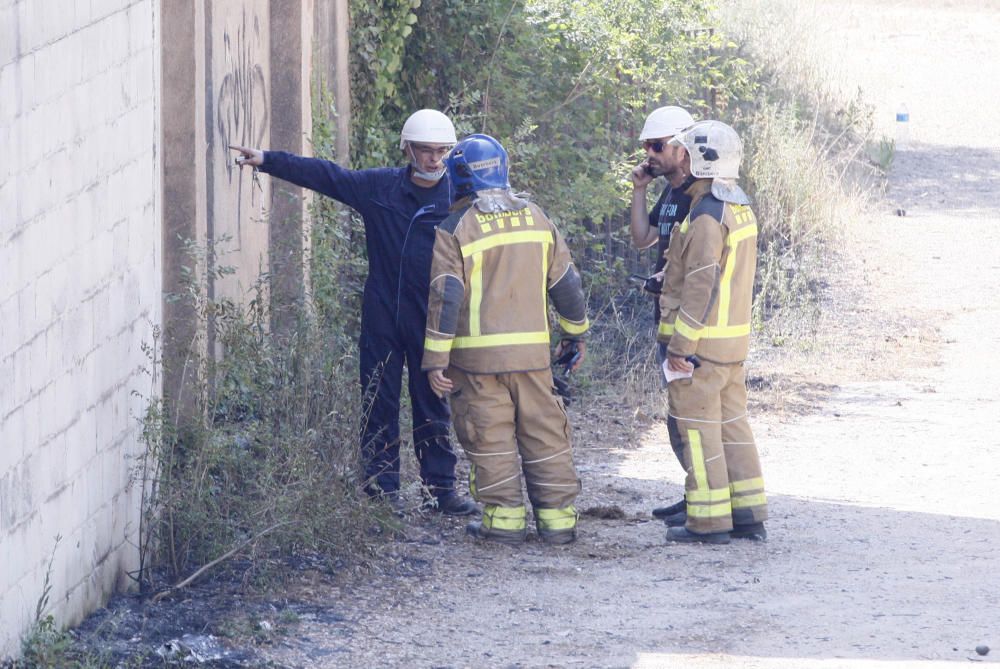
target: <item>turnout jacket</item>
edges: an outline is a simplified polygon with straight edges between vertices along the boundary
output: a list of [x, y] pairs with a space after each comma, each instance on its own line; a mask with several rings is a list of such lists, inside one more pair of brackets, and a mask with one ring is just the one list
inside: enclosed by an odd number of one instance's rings
[[722, 364], [742, 362], [747, 356], [751, 326], [752, 295], [756, 261], [757, 220], [749, 206], [732, 204], [718, 199], [711, 193], [712, 179], [697, 179], [686, 191], [692, 198], [689, 215], [684, 221], [673, 226], [668, 247], [663, 289], [660, 297], [661, 315], [658, 331], [658, 341], [666, 343], [669, 354], [687, 357], [693, 354], [708, 361]]
[[561, 234], [537, 205], [530, 203], [523, 209], [485, 214], [467, 201], [458, 203], [454, 212], [437, 228], [433, 256], [422, 369], [426, 371], [454, 366], [470, 373], [501, 373], [548, 369], [550, 365], [548, 301], [549, 297], [559, 315], [559, 327], [569, 336], [581, 336], [590, 328], [580, 278]]

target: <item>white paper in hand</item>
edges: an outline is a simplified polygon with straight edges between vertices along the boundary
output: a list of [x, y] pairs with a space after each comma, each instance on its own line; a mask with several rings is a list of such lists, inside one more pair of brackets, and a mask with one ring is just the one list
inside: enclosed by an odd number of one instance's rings
[[685, 372], [683, 371], [671, 371], [668, 366], [669, 359], [667, 359], [662, 362], [662, 369], [665, 379], [668, 384], [673, 381], [678, 379], [691, 378], [693, 374], [693, 370]]

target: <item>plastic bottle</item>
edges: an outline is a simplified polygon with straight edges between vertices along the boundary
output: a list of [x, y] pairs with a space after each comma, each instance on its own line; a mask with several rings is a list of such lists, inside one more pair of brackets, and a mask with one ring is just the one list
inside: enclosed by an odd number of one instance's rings
[[905, 148], [909, 143], [910, 137], [909, 132], [909, 114], [907, 106], [901, 103], [896, 112], [896, 120], [895, 143], [897, 148]]

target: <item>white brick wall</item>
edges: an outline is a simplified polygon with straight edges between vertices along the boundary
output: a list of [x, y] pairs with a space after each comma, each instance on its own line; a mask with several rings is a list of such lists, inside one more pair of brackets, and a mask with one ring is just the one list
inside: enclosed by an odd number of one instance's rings
[[0, 221], [0, 658], [17, 652], [21, 634], [29, 627], [53, 550], [51, 609], [61, 623], [75, 623], [126, 582], [124, 571], [136, 567], [135, 540], [139, 506], [136, 493], [127, 486], [132, 458], [140, 448], [137, 418], [143, 407], [131, 394], [134, 389], [148, 396], [152, 390], [141, 345], [152, 340], [151, 325], [161, 320], [161, 225], [159, 185], [159, 4], [152, 0], [0, 0]]

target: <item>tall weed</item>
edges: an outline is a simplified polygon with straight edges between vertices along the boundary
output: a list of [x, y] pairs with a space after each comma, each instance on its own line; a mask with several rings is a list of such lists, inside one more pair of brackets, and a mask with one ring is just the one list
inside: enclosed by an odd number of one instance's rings
[[153, 467], [147, 467], [146, 535], [143, 545], [151, 549], [142, 578], [148, 584], [153, 566], [166, 566], [172, 580], [186, 574], [248, 540], [253, 540], [243, 558], [251, 558], [251, 566], [265, 565], [265, 560], [299, 551], [315, 552], [334, 559], [364, 548], [369, 507], [357, 494], [357, 412], [353, 380], [355, 367], [351, 349], [342, 349], [305, 317], [292, 335], [280, 339], [268, 330], [268, 310], [259, 298], [245, 309], [231, 303], [207, 301], [199, 315], [205, 327], [213, 327], [221, 356], [205, 356], [192, 349], [189, 354], [202, 374], [197, 416], [172, 415], [161, 400], [152, 402], [143, 430]]

